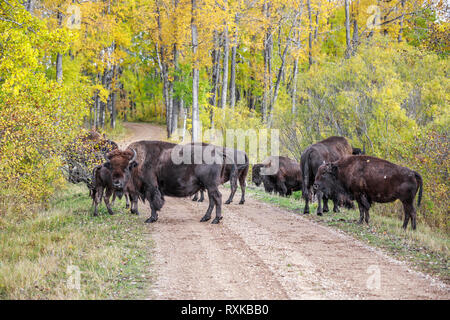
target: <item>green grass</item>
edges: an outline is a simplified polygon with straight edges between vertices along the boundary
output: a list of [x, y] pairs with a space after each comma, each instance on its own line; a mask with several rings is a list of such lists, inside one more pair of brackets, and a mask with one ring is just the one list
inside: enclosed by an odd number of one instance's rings
[[[144, 222], [140, 218], [125, 212], [124, 201], [117, 201], [114, 207], [115, 215], [109, 216], [103, 203], [99, 208], [99, 217], [93, 217], [91, 202], [87, 190], [84, 186], [69, 185], [66, 190], [59, 191], [51, 201], [49, 210], [21, 215], [6, 214], [0, 217], [0, 292], [0, 299], [129, 299], [144, 298], [147, 287], [150, 283], [149, 266], [149, 248], [153, 244], [146, 239]], [[76, 266], [81, 272], [80, 290], [72, 289], [67, 286], [68, 266]]]
[[[370, 224], [357, 224], [359, 217], [359, 210], [341, 209], [340, 213], [329, 212], [320, 217], [315, 214], [317, 206], [316, 202], [310, 205], [310, 215], [303, 215], [304, 201], [300, 199], [300, 193], [295, 193], [289, 198], [281, 197], [264, 192], [262, 188], [250, 186], [246, 190], [256, 199], [302, 215], [304, 217], [324, 225], [339, 229], [369, 245], [380, 248], [397, 259], [407, 261], [419, 270], [438, 277], [446, 283], [450, 283], [450, 250], [450, 239], [449, 235], [432, 229], [420, 223], [419, 216], [417, 231], [411, 231], [409, 224], [407, 232], [402, 229], [402, 220], [385, 214], [390, 207], [382, 204], [376, 204], [370, 211]], [[332, 202], [329, 208], [332, 209]]]

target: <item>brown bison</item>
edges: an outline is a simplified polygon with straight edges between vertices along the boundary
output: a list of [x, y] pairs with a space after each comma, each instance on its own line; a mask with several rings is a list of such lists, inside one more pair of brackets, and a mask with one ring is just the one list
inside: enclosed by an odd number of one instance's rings
[[[304, 215], [309, 213], [309, 208], [310, 190], [312, 186], [319, 167], [325, 162], [337, 161], [344, 156], [351, 155], [354, 153], [361, 153], [361, 149], [353, 148], [344, 137], [333, 136], [310, 146], [304, 150], [301, 157], [302, 181], [303, 179], [302, 188], [303, 197], [305, 201]], [[328, 212], [328, 197], [324, 196], [320, 191], [316, 193], [318, 202], [317, 214], [321, 216], [323, 212]], [[349, 199], [341, 199], [333, 198], [334, 208], [333, 207], [334, 212], [338, 212], [339, 202], [349, 203]], [[323, 202], [323, 210], [322, 207], [322, 200]]]
[[[123, 192], [119, 191], [114, 191], [111, 172], [109, 168], [107, 163], [100, 165], [96, 166], [93, 170], [92, 177], [92, 187], [90, 190], [90, 195], [93, 200], [94, 208], [94, 216], [97, 216], [97, 208], [103, 197], [106, 206], [109, 214], [113, 214], [111, 207], [115, 200], [116, 195], [122, 198]], [[126, 202], [126, 208], [130, 207], [129, 206], [129, 201], [128, 196], [129, 195], [125, 194]], [[110, 198], [112, 194], [113, 196], [112, 202], [110, 203]]]
[[[282, 196], [287, 196], [291, 195], [293, 191], [297, 191], [302, 189], [302, 173], [300, 165], [296, 161], [284, 156], [271, 156], [265, 160], [262, 164], [254, 164], [252, 171], [252, 182], [258, 186], [263, 183], [266, 192], [277, 192]], [[271, 175], [265, 175], [261, 173], [261, 168], [266, 168], [270, 167], [273, 161], [278, 162], [278, 169], [276, 173]]]
[[[141, 140], [130, 144], [125, 152], [118, 150], [117, 152], [108, 154], [108, 162], [111, 162], [111, 159], [116, 158], [114, 166], [109, 166], [116, 168], [116, 184], [114, 188], [125, 193], [129, 198], [131, 205], [131, 212], [139, 216], [138, 205], [139, 198], [145, 201], [145, 190], [149, 188], [144, 178], [144, 172], [146, 168], [155, 166], [163, 150], [173, 148], [177, 144], [161, 141], [153, 141]], [[135, 162], [130, 162], [130, 155], [134, 152], [136, 152], [136, 157], [132, 160]], [[129, 177], [121, 176], [122, 173], [131, 175]], [[126, 180], [126, 184], [122, 182]]]
[[[191, 196], [203, 188], [208, 191], [209, 205], [206, 213], [200, 221], [206, 221], [210, 219], [212, 210], [216, 206], [216, 216], [212, 223], [216, 224], [222, 219], [221, 212], [221, 195], [218, 188], [222, 181], [227, 164], [233, 164], [233, 158], [228, 156], [223, 148], [211, 146], [187, 145], [164, 149], [164, 142], [160, 142], [159, 148], [160, 152], [159, 156], [153, 157], [155, 153], [154, 148], [149, 148], [148, 142], [144, 141], [137, 145], [132, 143], [126, 151], [117, 150], [108, 154], [112, 175], [113, 187], [117, 190], [135, 188], [132, 192], [128, 191], [131, 198], [134, 191], [141, 199], [149, 201], [152, 215], [145, 222], [155, 222], [158, 218], [157, 212], [163, 207], [165, 195], [175, 197], [182, 197]], [[235, 188], [237, 178], [237, 167], [233, 165], [230, 175], [230, 181]], [[197, 155], [209, 154], [211, 159], [201, 158], [199, 163]], [[174, 162], [173, 158], [182, 159], [180, 163]], [[139, 147], [143, 149], [139, 152], [131, 147]], [[147, 149], [149, 153], [144, 152]]]
[[398, 199], [402, 202], [405, 214], [403, 228], [406, 229], [409, 219], [411, 219], [412, 230], [416, 230], [416, 213], [413, 203], [418, 190], [419, 192], [417, 205], [420, 206], [423, 184], [421, 176], [416, 172], [404, 167], [399, 166], [385, 160], [369, 156], [349, 156], [334, 162], [325, 164], [320, 167], [315, 178], [314, 189], [321, 192], [327, 197], [333, 197], [337, 195], [342, 194], [356, 200], [358, 204], [360, 213], [359, 223], [363, 223], [363, 218], [368, 224], [369, 220], [369, 211], [370, 207], [373, 202], [384, 203], [392, 202]]
[[[238, 173], [237, 174], [237, 178], [239, 182], [241, 190], [241, 199], [239, 204], [245, 204], [245, 196], [246, 178], [248, 173], [249, 165], [249, 160], [247, 154], [243, 151], [238, 150], [229, 148], [223, 148], [229, 156], [233, 158], [234, 162], [236, 165]], [[223, 178], [222, 183], [223, 184], [229, 181], [232, 168], [232, 164], [226, 164], [225, 170]], [[200, 198], [198, 198], [198, 193], [196, 193], [192, 199], [192, 201], [204, 202], [204, 189], [201, 189], [199, 193], [200, 193]], [[234, 197], [235, 193], [237, 189], [237, 184], [236, 188], [232, 189], [229, 198], [225, 202], [225, 204], [230, 204]], [[210, 145], [205, 143], [200, 144], [204, 146]]]

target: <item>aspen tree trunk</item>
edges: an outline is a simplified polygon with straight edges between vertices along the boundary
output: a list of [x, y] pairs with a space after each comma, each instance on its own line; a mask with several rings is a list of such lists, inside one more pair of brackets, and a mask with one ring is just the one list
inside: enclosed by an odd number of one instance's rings
[[[172, 115], [171, 134], [173, 134], [178, 128], [179, 107], [179, 99], [174, 97], [173, 96], [173, 84], [172, 86]], [[173, 48], [174, 66], [176, 71], [178, 72], [179, 68], [178, 63], [178, 53], [177, 46], [178, 45], [174, 44]], [[178, 75], [176, 75], [174, 79], [174, 81], [179, 81]]]
[[403, 27], [404, 21], [404, 10], [405, 0], [401, 0], [401, 8], [402, 12], [400, 20], [400, 28], [398, 36], [398, 42], [402, 42]]
[[199, 71], [198, 60], [196, 56], [198, 47], [198, 38], [196, 21], [195, 17], [197, 8], [197, 0], [191, 0], [192, 9], [191, 16], [192, 49], [194, 56], [193, 75], [192, 98], [192, 142], [198, 142], [200, 137], [199, 136], [199, 128], [200, 124], [199, 119], [198, 90], [199, 86]]
[[307, 0], [307, 6], [309, 21], [309, 27], [308, 46], [308, 58], [309, 66], [311, 66], [313, 62], [312, 55], [312, 48], [313, 36], [312, 21], [312, 17], [311, 0]]
[[295, 115], [297, 111], [296, 110], [296, 101], [297, 83], [298, 64], [299, 59], [297, 58], [296, 57], [294, 64], [293, 72], [292, 89], [292, 104], [291, 113]]
[[[231, 51], [231, 61], [230, 72], [231, 70], [230, 79], [230, 105], [232, 109], [234, 109], [236, 101], [236, 64], [237, 44], [237, 30], [235, 36], [234, 34], [234, 38], [233, 45]], [[236, 17], [236, 25], [238, 21]]]
[[[62, 82], [63, 73], [62, 66], [62, 54], [58, 52], [57, 54], [56, 61], [56, 81], [60, 83]], [[58, 27], [61, 27], [62, 23], [63, 16], [59, 9], [57, 13]]]
[[[229, 49], [229, 43], [228, 30], [228, 26], [226, 25], [224, 30], [223, 37], [224, 54], [223, 59], [223, 79], [222, 84], [221, 105], [222, 110], [226, 107], [228, 90], [228, 71]], [[226, 0], [225, 0], [225, 4], [226, 4]]]
[[[99, 126], [104, 129], [105, 121], [106, 103], [100, 100], [99, 102], [100, 106], [99, 115]], [[107, 74], [107, 70], [105, 67], [102, 78], [102, 86], [105, 87], [106, 87], [106, 80]]]
[[26, 10], [32, 14], [33, 14], [35, 6], [35, 0], [25, 0], [23, 3], [24, 6]]
[[[272, 64], [272, 60], [273, 40], [270, 27], [265, 34], [264, 43], [264, 91], [262, 105], [262, 113], [263, 121], [267, 123], [268, 115], [268, 110], [270, 101], [270, 97], [272, 92], [272, 81], [271, 76]], [[270, 1], [265, 1], [263, 9], [266, 17], [269, 18], [270, 16]]]
[[351, 54], [352, 48], [351, 49], [350, 28], [350, 13], [349, 4], [350, 0], [345, 0], [345, 20], [346, 40], [346, 47], [345, 58], [349, 58]]

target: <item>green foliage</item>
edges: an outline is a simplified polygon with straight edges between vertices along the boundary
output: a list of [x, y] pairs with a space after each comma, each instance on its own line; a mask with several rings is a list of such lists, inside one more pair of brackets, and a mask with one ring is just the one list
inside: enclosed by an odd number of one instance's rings
[[[448, 157], [448, 129], [450, 125], [450, 111], [449, 104], [450, 81], [448, 77], [448, 60], [442, 59], [436, 54], [422, 51], [405, 43], [394, 43], [383, 37], [378, 37], [360, 46], [357, 54], [349, 59], [333, 61], [314, 66], [307, 72], [300, 76], [298, 88], [302, 103], [298, 108], [298, 114], [293, 123], [289, 115], [279, 115], [277, 126], [281, 128], [284, 135], [297, 137], [295, 141], [302, 146], [293, 156], [298, 159], [302, 150], [308, 145], [331, 135], [341, 135], [349, 138], [353, 145], [360, 148], [365, 145], [367, 153], [408, 167], [419, 172], [423, 176], [425, 188], [423, 208], [419, 212], [419, 221], [450, 232], [450, 223], [448, 217], [448, 207], [450, 186], [448, 176], [450, 161]], [[287, 126], [293, 127], [288, 131], [282, 129]]]
[[14, 7], [1, 3], [0, 10], [11, 20], [17, 22], [13, 25], [0, 19], [0, 22], [0, 90], [0, 212], [47, 199], [57, 186], [62, 182], [59, 167], [62, 161], [58, 156], [66, 143], [72, 139], [87, 110], [86, 103], [90, 92], [84, 85], [83, 77], [77, 77], [78, 81], [65, 84], [60, 84], [46, 75], [46, 64], [43, 62], [45, 55], [68, 51], [68, 46], [61, 43], [69, 43], [74, 37], [67, 29], [50, 30], [43, 21], [32, 16], [20, 5]]

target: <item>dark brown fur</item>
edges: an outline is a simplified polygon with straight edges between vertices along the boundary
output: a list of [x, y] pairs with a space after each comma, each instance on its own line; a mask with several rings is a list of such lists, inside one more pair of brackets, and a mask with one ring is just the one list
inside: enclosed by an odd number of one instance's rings
[[[249, 160], [247, 155], [244, 151], [227, 148], [225, 148], [226, 152], [233, 158], [235, 163], [237, 167], [237, 178], [239, 182], [241, 190], [241, 199], [239, 204], [245, 204], [245, 196], [246, 178], [248, 173], [249, 165]], [[225, 168], [224, 175], [222, 178], [222, 184], [230, 181], [230, 177], [232, 169], [232, 164], [227, 164]], [[194, 201], [203, 202], [204, 198], [204, 189], [200, 189], [200, 198], [198, 198], [198, 193], [195, 194], [192, 200]], [[225, 202], [225, 204], [229, 204], [232, 202], [235, 193], [237, 189], [237, 184], [235, 184], [236, 188], [232, 188], [229, 198]], [[204, 146], [210, 145], [206, 143], [200, 144]]]
[[[252, 171], [252, 182], [258, 186], [263, 183], [266, 192], [270, 192], [274, 191], [283, 196], [287, 196], [291, 195], [293, 191], [297, 191], [302, 189], [302, 173], [300, 165], [296, 161], [284, 156], [277, 157], [273, 156], [267, 159], [261, 164], [254, 164]], [[275, 175], [262, 175], [260, 171], [264, 167], [270, 167], [272, 161], [277, 160], [279, 168]]]
[[[139, 216], [138, 203], [139, 198], [145, 201], [146, 199], [146, 191], [156, 187], [156, 185], [149, 184], [149, 180], [145, 179], [145, 173], [147, 169], [155, 166], [163, 150], [172, 148], [177, 144], [161, 141], [153, 141], [141, 140], [130, 144], [124, 152], [119, 150], [116, 154], [111, 154], [111, 158], [117, 157], [114, 167], [117, 168], [119, 174], [118, 177], [127, 180], [123, 187], [125, 193], [129, 195], [131, 206], [131, 212]], [[131, 169], [130, 176], [126, 177], [124, 174], [128, 165], [129, 158], [132, 153], [132, 150], [136, 151], [136, 162]], [[154, 211], [152, 200], [148, 198], [151, 207]]]
[[[301, 160], [302, 178], [303, 182], [302, 191], [305, 202], [304, 214], [309, 214], [309, 207], [310, 191], [319, 167], [325, 162], [330, 162], [338, 160], [344, 156], [350, 155], [354, 152], [358, 152], [356, 149], [355, 151], [344, 137], [333, 136], [310, 146], [304, 150], [301, 156]], [[321, 192], [317, 192], [317, 197], [318, 203], [317, 214], [321, 216], [323, 212], [328, 212], [328, 197], [322, 195]], [[340, 200], [336, 198], [332, 199], [334, 203], [334, 211], [338, 213], [338, 209]], [[323, 210], [322, 207], [322, 200], [323, 202]]]
[[385, 203], [392, 202], [398, 199], [402, 202], [405, 214], [403, 228], [406, 229], [409, 219], [411, 219], [412, 229], [416, 229], [416, 213], [413, 202], [418, 190], [419, 191], [418, 202], [418, 207], [421, 201], [423, 184], [421, 176], [416, 172], [404, 167], [399, 166], [385, 160], [369, 156], [349, 156], [332, 163], [329, 163], [320, 167], [316, 176], [314, 188], [329, 196], [333, 194], [344, 194], [356, 200], [358, 204], [360, 212], [360, 224], [364, 219], [368, 224], [369, 220], [369, 211], [370, 207], [373, 202]]

